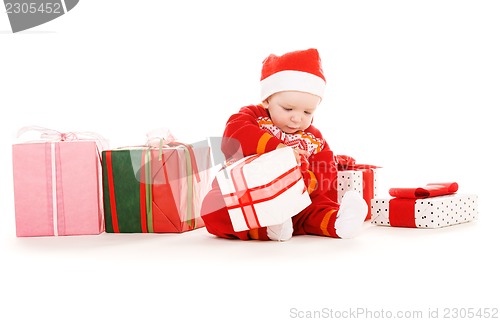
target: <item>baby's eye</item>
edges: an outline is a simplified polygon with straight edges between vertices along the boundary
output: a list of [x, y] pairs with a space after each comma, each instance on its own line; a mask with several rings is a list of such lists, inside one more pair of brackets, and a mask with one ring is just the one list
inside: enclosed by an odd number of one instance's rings
[[287, 108], [283, 107], [284, 110], [288, 111], [292, 111], [292, 108]]
[[312, 113], [308, 111], [304, 111], [305, 114], [307, 115], [311, 115]]

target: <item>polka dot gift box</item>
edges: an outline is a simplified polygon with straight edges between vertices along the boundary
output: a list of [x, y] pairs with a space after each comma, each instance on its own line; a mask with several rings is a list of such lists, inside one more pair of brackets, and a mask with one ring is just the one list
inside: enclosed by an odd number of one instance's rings
[[371, 223], [378, 225], [415, 228], [439, 228], [469, 222], [478, 219], [478, 196], [473, 194], [457, 194], [458, 187], [458, 183], [440, 183], [436, 184], [429, 184], [422, 188], [390, 188], [389, 193], [393, 198], [382, 199], [378, 198], [373, 199], [371, 203], [372, 217]]
[[[354, 159], [351, 157], [343, 155], [338, 155], [337, 194], [337, 200], [339, 204], [347, 191], [354, 191], [359, 193], [365, 200], [368, 206], [370, 206], [371, 200], [377, 196], [378, 187], [377, 180], [380, 167], [372, 165], [360, 164], [356, 164]], [[371, 216], [370, 207], [367, 215], [366, 220], [370, 220], [372, 215]]]

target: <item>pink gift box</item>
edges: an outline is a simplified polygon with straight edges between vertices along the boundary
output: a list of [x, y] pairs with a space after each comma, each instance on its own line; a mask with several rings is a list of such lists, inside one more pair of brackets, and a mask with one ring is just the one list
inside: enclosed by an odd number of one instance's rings
[[21, 143], [12, 145], [16, 231], [17, 237], [38, 236], [81, 235], [95, 235], [103, 232], [102, 190], [101, 183], [101, 166], [96, 141], [61, 141], [55, 142]]

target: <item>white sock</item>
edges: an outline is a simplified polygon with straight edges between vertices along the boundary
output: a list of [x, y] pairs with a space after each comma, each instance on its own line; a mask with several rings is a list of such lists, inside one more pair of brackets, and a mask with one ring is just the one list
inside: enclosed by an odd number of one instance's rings
[[280, 241], [285, 241], [289, 240], [292, 236], [293, 232], [293, 224], [291, 219], [290, 219], [281, 224], [277, 225], [267, 226], [267, 235], [271, 240]]
[[340, 208], [338, 212], [335, 224], [336, 233], [341, 238], [345, 239], [355, 237], [359, 232], [366, 218], [368, 211], [368, 207], [364, 199], [357, 192], [351, 191], [347, 191], [344, 195], [341, 201]]

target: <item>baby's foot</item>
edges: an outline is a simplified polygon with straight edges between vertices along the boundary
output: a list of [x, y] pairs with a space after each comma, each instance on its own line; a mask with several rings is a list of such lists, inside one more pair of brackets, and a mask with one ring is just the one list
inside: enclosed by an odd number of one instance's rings
[[365, 201], [357, 192], [351, 191], [347, 191], [344, 195], [341, 201], [340, 208], [338, 212], [335, 224], [336, 233], [341, 238], [345, 239], [355, 237], [359, 232], [364, 222], [367, 215], [368, 207]]
[[271, 240], [280, 241], [285, 241], [289, 240], [292, 236], [293, 232], [293, 224], [291, 219], [290, 219], [281, 224], [277, 225], [267, 226], [267, 235]]

